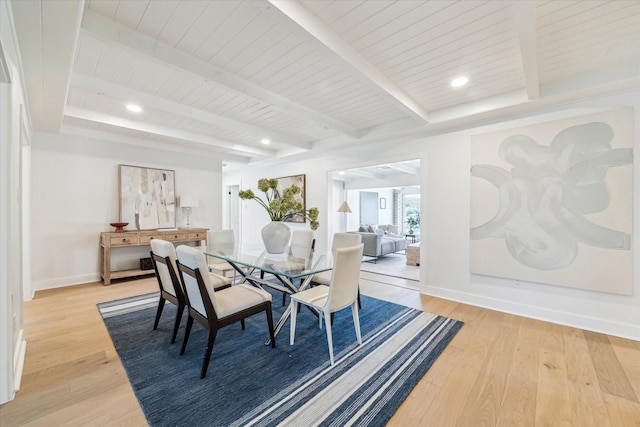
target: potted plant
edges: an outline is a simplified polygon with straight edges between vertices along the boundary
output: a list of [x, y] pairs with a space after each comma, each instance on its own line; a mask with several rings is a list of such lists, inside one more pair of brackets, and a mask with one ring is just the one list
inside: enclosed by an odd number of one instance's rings
[[300, 200], [296, 200], [295, 196], [301, 193], [301, 188], [294, 184], [278, 193], [278, 179], [262, 179], [258, 180], [258, 189], [264, 193], [265, 200], [255, 195], [252, 190], [244, 190], [239, 192], [239, 197], [244, 200], [254, 200], [266, 210], [272, 222], [266, 225], [262, 230], [262, 236], [268, 253], [283, 253], [290, 237], [290, 229], [282, 223], [285, 219], [297, 216], [301, 216], [309, 220], [311, 229], [316, 230], [319, 226], [318, 218], [319, 210], [315, 207], [305, 210], [303, 204]]
[[420, 225], [420, 216], [419, 212], [414, 214], [408, 215], [406, 221], [409, 227], [409, 231], [408, 234], [413, 235], [414, 233], [414, 227], [416, 227]]

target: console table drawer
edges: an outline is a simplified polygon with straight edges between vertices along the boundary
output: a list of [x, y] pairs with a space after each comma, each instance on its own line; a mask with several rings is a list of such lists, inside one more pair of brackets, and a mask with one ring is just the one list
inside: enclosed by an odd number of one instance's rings
[[133, 236], [112, 237], [110, 238], [110, 242], [111, 246], [133, 245], [138, 244], [138, 236], [136, 235], [131, 235]]
[[163, 235], [164, 239], [168, 241], [175, 241], [186, 240], [188, 234], [184, 233], [167, 233]]
[[156, 235], [140, 235], [139, 238], [139, 243], [142, 244], [149, 244], [149, 242], [153, 239], [164, 239], [164, 237], [162, 234], [158, 234]]
[[206, 232], [189, 232], [188, 235], [188, 240], [205, 240], [206, 238]]

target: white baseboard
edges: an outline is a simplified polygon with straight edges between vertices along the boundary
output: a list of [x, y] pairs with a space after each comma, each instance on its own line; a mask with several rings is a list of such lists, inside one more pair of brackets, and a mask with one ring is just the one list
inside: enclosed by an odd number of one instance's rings
[[14, 371], [13, 375], [14, 381], [14, 393], [20, 389], [22, 376], [24, 367], [24, 363], [26, 355], [26, 347], [27, 343], [24, 339], [23, 334], [24, 329], [21, 329], [19, 333], [18, 342], [19, 344], [16, 349], [16, 353], [14, 359]]
[[481, 307], [511, 314], [596, 332], [633, 340], [640, 341], [640, 325], [629, 324], [617, 322], [606, 319], [547, 309], [546, 308], [481, 296], [428, 285], [422, 285], [419, 291], [427, 295]]
[[73, 276], [37, 281], [33, 281], [32, 285], [34, 292], [40, 290], [51, 289], [81, 284], [94, 282], [101, 281], [101, 277], [99, 273], [92, 273], [83, 275]]

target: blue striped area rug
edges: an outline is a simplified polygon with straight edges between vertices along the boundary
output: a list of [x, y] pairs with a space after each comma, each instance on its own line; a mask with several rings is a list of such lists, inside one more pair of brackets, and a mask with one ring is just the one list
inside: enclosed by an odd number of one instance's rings
[[[195, 322], [185, 355], [179, 355], [186, 314], [176, 344], [170, 344], [175, 307], [167, 303], [158, 329], [152, 330], [158, 298], [156, 293], [101, 304], [97, 305], [150, 426], [347, 426], [383, 426], [422, 377], [462, 326], [462, 322], [363, 296], [360, 316], [363, 345], [358, 347], [349, 309], [335, 314], [333, 331], [336, 365], [330, 365], [325, 331], [318, 328], [318, 319], [304, 307], [298, 318], [295, 345], [289, 346], [289, 322], [276, 339], [276, 349], [264, 344], [268, 333], [265, 316], [260, 314], [247, 319], [246, 330], [242, 331], [239, 323], [218, 330], [207, 377], [201, 381], [199, 377], [208, 332]], [[274, 295], [274, 319], [278, 319], [283, 310], [279, 295]]]

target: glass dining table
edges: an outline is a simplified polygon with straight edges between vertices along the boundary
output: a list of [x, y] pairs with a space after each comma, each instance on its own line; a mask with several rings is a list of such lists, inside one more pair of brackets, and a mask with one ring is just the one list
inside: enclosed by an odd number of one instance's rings
[[[213, 247], [201, 247], [206, 256], [214, 257], [225, 261], [231, 265], [241, 277], [240, 281], [259, 287], [267, 286], [285, 293], [292, 294], [306, 289], [310, 284], [314, 274], [332, 270], [333, 266], [333, 256], [331, 251], [303, 248], [288, 246], [283, 254], [271, 254], [266, 252], [263, 246], [227, 245]], [[277, 335], [290, 315], [291, 306], [288, 306], [274, 327], [274, 336]], [[268, 340], [266, 344], [271, 344]]]

